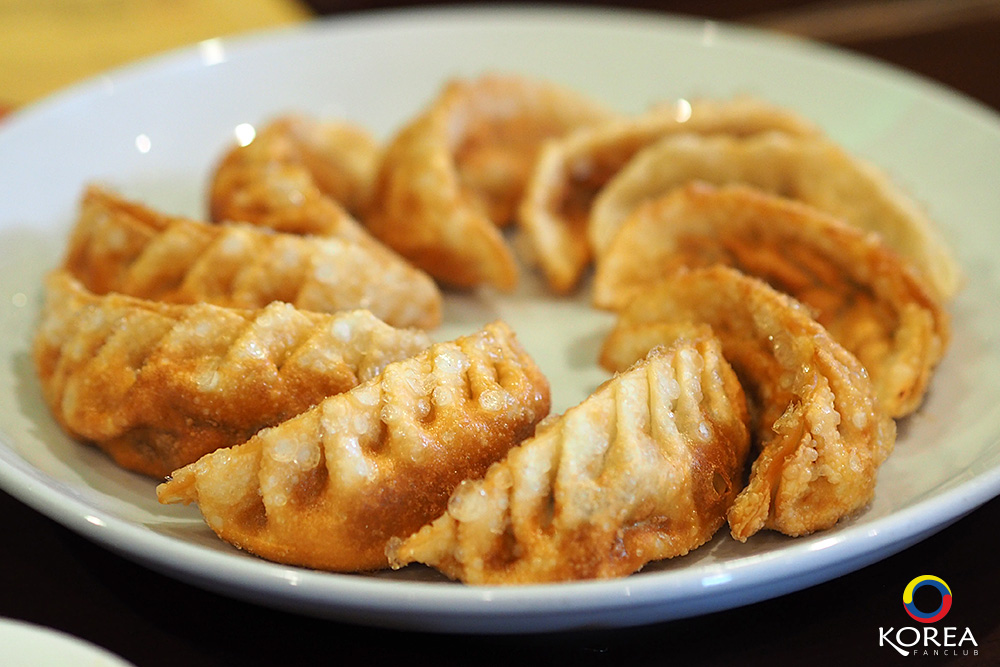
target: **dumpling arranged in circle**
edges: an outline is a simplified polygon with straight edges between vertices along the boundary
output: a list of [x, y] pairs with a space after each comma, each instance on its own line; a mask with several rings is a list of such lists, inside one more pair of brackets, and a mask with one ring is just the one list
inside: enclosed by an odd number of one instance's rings
[[740, 492], [727, 514], [732, 536], [742, 542], [765, 527], [794, 537], [825, 529], [866, 506], [874, 496], [878, 469], [891, 452], [895, 442], [895, 423], [882, 408], [868, 374], [857, 358], [836, 342], [803, 305], [762, 282], [723, 265], [683, 272], [643, 292], [623, 311], [602, 352], [602, 364], [615, 371], [625, 367], [655, 345], [667, 343], [689, 332], [692, 326], [708, 325], [721, 341], [724, 355], [739, 377], [749, 400], [757, 455], [751, 469], [748, 485]]
[[280, 301], [256, 310], [232, 309], [207, 304], [179, 305], [112, 294], [101, 296], [89, 292], [65, 271], [55, 271], [46, 281], [46, 299], [34, 341], [33, 358], [45, 400], [56, 419], [71, 436], [96, 444], [124, 467], [159, 478], [213, 450], [241, 443], [260, 429], [290, 418], [330, 395], [347, 390], [379, 374], [387, 363], [412, 356], [431, 344], [423, 330], [395, 329], [363, 310], [331, 314], [302, 311]]
[[650, 562], [683, 555], [707, 542], [724, 523], [727, 510], [742, 485], [742, 473], [749, 448], [745, 394], [713, 337], [702, 336], [652, 351], [644, 360], [605, 383], [584, 401], [561, 416], [544, 421], [535, 436], [509, 452], [505, 459], [491, 467], [483, 478], [464, 481], [449, 499], [447, 511], [412, 536], [391, 542], [388, 553], [394, 568], [416, 561], [433, 566], [454, 579], [473, 584], [516, 584], [627, 576]]
[[631, 212], [644, 201], [658, 197], [695, 179], [717, 185], [740, 183], [809, 204], [867, 232], [878, 233], [883, 242], [913, 265], [941, 301], [953, 298], [961, 283], [960, 270], [934, 224], [916, 203], [874, 166], [853, 156], [829, 140], [813, 136], [795, 136], [777, 131], [745, 137], [687, 134], [669, 136], [642, 151], [602, 189], [592, 208], [588, 231], [597, 257], [603, 256]]
[[518, 268], [513, 254], [498, 228], [512, 221], [527, 178], [542, 143], [574, 129], [610, 118], [612, 113], [575, 92], [547, 82], [512, 76], [489, 75], [474, 79], [451, 80], [429, 106], [395, 135], [389, 144], [373, 191], [372, 208], [365, 222], [376, 236], [446, 285], [460, 287], [490, 285], [507, 291], [518, 282]]
[[166, 215], [93, 186], [82, 197], [78, 219], [70, 237], [63, 265], [89, 289], [98, 293], [114, 292], [176, 303], [210, 303], [226, 307], [259, 308], [279, 299], [299, 308], [327, 312], [364, 308], [393, 326], [431, 328], [441, 323], [442, 297], [432, 278], [377, 242], [365, 243], [345, 238], [290, 234], [246, 224], [208, 224], [188, 218]]
[[763, 280], [811, 308], [813, 316], [842, 345], [858, 357], [873, 379], [883, 408], [894, 418], [908, 414], [919, 407], [934, 369], [942, 357], [949, 338], [948, 316], [921, 278], [875, 234], [866, 233], [808, 205], [740, 185], [716, 187], [696, 182], [639, 206], [624, 223], [598, 264], [593, 286], [594, 303], [601, 307], [621, 309], [640, 293], [680, 270], [717, 265], [729, 266]]
[[256, 130], [250, 141], [230, 147], [212, 173], [210, 185], [209, 202], [210, 218], [217, 222], [243, 222], [290, 233], [345, 237], [355, 240], [372, 240], [358, 221], [369, 205], [374, 176], [381, 159], [382, 147], [365, 128], [346, 122], [322, 122], [301, 114], [277, 117]]
[[175, 472], [156, 491], [162, 503], [197, 503], [209, 527], [227, 542], [272, 561], [334, 571], [372, 570], [389, 567], [385, 549], [391, 537], [409, 534], [444, 511], [451, 491], [464, 479], [482, 475], [488, 467], [534, 430], [535, 424], [549, 412], [549, 384], [508, 327], [499, 321], [469, 336], [434, 345], [412, 357], [387, 365], [381, 374], [347, 392], [327, 398], [296, 417], [261, 432], [241, 445], [217, 451]]
[[530, 242], [533, 254], [544, 274], [550, 288], [557, 293], [566, 293], [578, 284], [593, 256], [587, 230], [591, 206], [600, 190], [640, 151], [663, 137], [680, 133], [715, 134], [742, 137], [769, 131], [780, 131], [796, 135], [818, 135], [821, 131], [816, 126], [792, 111], [753, 98], [738, 97], [728, 100], [680, 100], [675, 103], [659, 105], [645, 113], [584, 127], [545, 144], [532, 170], [519, 211], [519, 223]]

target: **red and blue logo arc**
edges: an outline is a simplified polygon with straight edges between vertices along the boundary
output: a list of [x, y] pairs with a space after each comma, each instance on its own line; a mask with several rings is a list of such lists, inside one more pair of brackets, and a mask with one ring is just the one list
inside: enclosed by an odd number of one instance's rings
[[[952, 594], [949, 586], [940, 578], [929, 575], [921, 575], [910, 581], [903, 592], [903, 604], [908, 615], [915, 620], [922, 623], [932, 623], [943, 619], [949, 612], [952, 602]], [[914, 603], [914, 591], [924, 586], [930, 586], [938, 590], [941, 596], [940, 606], [935, 610], [928, 612], [924, 612], [918, 609]]]

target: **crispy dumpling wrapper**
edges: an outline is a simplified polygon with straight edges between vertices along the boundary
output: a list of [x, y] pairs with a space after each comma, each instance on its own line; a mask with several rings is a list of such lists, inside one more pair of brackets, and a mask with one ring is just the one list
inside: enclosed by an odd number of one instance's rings
[[244, 224], [212, 225], [184, 218], [167, 216], [96, 187], [89, 187], [82, 198], [78, 220], [72, 232], [64, 264], [90, 290], [99, 293], [114, 292], [177, 303], [205, 302], [228, 307], [256, 309], [278, 299], [298, 308], [326, 312], [364, 308], [393, 326], [431, 328], [441, 323], [442, 297], [433, 280], [384, 246], [341, 238], [286, 234]]
[[790, 110], [748, 97], [739, 97], [729, 100], [681, 100], [676, 103], [660, 105], [645, 113], [582, 128], [546, 143], [531, 172], [519, 210], [519, 222], [531, 244], [533, 257], [541, 267], [550, 288], [557, 293], [566, 293], [577, 285], [592, 257], [587, 231], [590, 208], [597, 194], [639, 151], [665, 136], [685, 132], [704, 134], [721, 134], [742, 137], [776, 129], [790, 134], [817, 135], [821, 132], [815, 125]]
[[666, 137], [642, 151], [606, 185], [593, 204], [587, 229], [597, 257], [604, 254], [629, 214], [642, 202], [658, 197], [690, 181], [698, 180], [720, 185], [737, 182], [807, 203], [863, 230], [878, 233], [889, 247], [913, 264], [941, 300], [953, 298], [961, 283], [960, 271], [940, 233], [924, 211], [874, 166], [853, 156], [827, 139], [772, 132], [742, 138], [685, 134]]
[[505, 324], [497, 321], [475, 334], [432, 346], [414, 357], [388, 365], [382, 374], [346, 393], [330, 397], [299, 416], [259, 433], [244, 444], [217, 452], [177, 471], [156, 490], [161, 503], [197, 502], [206, 522], [222, 539], [259, 556], [279, 562], [335, 571], [371, 570], [388, 567], [385, 548], [391, 537], [409, 534], [444, 511], [450, 493], [464, 478], [481, 476], [489, 466], [534, 430], [534, 425], [548, 413], [550, 403], [548, 382]]
[[801, 304], [764, 283], [727, 267], [719, 266], [680, 273], [639, 295], [622, 314], [602, 351], [602, 363], [612, 371], [621, 368], [643, 354], [650, 344], [664, 344], [688, 333], [693, 325], [709, 325], [721, 341], [724, 355], [738, 375], [748, 397], [757, 454], [748, 483], [727, 513], [732, 536], [742, 542], [765, 527], [794, 537], [828, 528], [866, 506], [873, 499], [878, 469], [891, 452], [895, 441], [895, 423], [881, 407], [868, 374], [857, 358], [838, 344]]
[[368, 208], [374, 176], [381, 158], [382, 147], [364, 128], [345, 122], [321, 122], [303, 115], [289, 115], [276, 118], [257, 130], [252, 140], [245, 145], [235, 145], [226, 152], [211, 177], [209, 200], [210, 219], [217, 222], [244, 222], [288, 233], [344, 237], [364, 242], [372, 240], [356, 219]]
[[530, 170], [542, 142], [572, 129], [610, 118], [612, 113], [577, 93], [546, 82], [511, 76], [489, 75], [474, 79], [457, 79], [448, 83], [435, 100], [394, 137], [387, 149], [376, 184], [367, 225], [376, 236], [445, 284], [462, 288], [488, 284], [503, 290], [513, 289], [519, 277], [514, 255], [497, 228], [512, 221]]
[[46, 280], [46, 300], [34, 341], [33, 358], [45, 399], [57, 421], [70, 435], [96, 444], [123, 467], [160, 478], [214, 450], [243, 442], [258, 430], [294, 416], [329, 395], [343, 392], [375, 376], [390, 362], [413, 355], [431, 344], [424, 331], [395, 329], [362, 310], [332, 315], [299, 310], [278, 301], [260, 310], [229, 309], [205, 304], [175, 305], [112, 294], [100, 297], [87, 291], [65, 271], [55, 271]]
[[450, 498], [447, 511], [412, 536], [391, 542], [388, 553], [395, 568], [415, 561], [431, 565], [452, 578], [475, 584], [516, 584], [625, 576], [653, 561], [682, 555], [708, 541], [725, 522], [725, 514], [742, 484], [742, 472], [749, 449], [745, 397], [736, 376], [722, 356], [718, 341], [708, 335], [651, 351], [646, 359], [602, 385], [589, 398], [559, 417], [545, 420], [536, 434], [490, 468], [483, 479], [464, 481]]
[[949, 318], [917, 273], [874, 234], [864, 232], [810, 206], [740, 185], [718, 187], [696, 182], [639, 206], [627, 219], [599, 263], [592, 288], [595, 305], [618, 310], [628, 304], [633, 297], [680, 270], [722, 264], [761, 279], [810, 307], [814, 316], [838, 342], [854, 354], [867, 369], [877, 389], [881, 405], [892, 417], [906, 416], [920, 405], [934, 368], [943, 355], [949, 339]]
[[363, 219], [370, 202], [374, 181], [382, 155], [383, 148], [378, 140], [365, 128], [345, 121], [321, 121], [299, 114], [276, 118], [265, 130], [272, 128], [278, 132], [284, 132], [297, 145], [300, 163], [308, 169], [320, 191], [337, 202], [357, 219]]

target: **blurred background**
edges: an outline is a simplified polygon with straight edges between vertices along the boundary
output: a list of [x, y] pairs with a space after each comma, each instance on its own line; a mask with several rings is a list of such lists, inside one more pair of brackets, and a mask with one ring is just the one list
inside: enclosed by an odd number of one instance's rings
[[[102, 0], [0, 0], [0, 109], [22, 106], [98, 72], [176, 47], [206, 39], [287, 24], [318, 17], [394, 8], [463, 3], [439, 3], [413, 0]], [[1000, 84], [993, 70], [1000, 61], [1000, 0], [606, 0], [598, 2], [549, 2], [555, 5], [569, 4], [650, 10], [745, 24], [805, 36], [885, 60], [950, 85], [1000, 110]]]

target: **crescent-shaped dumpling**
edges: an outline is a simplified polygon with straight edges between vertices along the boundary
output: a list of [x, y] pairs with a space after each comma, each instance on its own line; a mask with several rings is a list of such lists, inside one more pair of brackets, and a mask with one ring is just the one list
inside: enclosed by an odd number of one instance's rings
[[934, 368], [944, 354], [949, 336], [948, 316], [916, 273], [875, 234], [866, 233], [812, 207], [741, 185], [716, 187], [696, 182], [639, 206], [625, 222], [599, 262], [593, 285], [594, 302], [601, 307], [621, 309], [637, 294], [679, 270], [722, 264], [763, 280], [812, 308], [815, 319], [842, 345], [857, 356], [874, 380], [883, 407], [893, 418], [907, 415], [920, 404]]
[[335, 571], [373, 570], [388, 567], [385, 548], [391, 537], [409, 534], [444, 511], [449, 495], [464, 478], [482, 476], [488, 467], [529, 434], [549, 410], [549, 386], [507, 325], [497, 321], [475, 334], [433, 346], [411, 358], [388, 365], [382, 374], [346, 393], [330, 397], [304, 413], [273, 428], [263, 430], [244, 444], [214, 453], [176, 472], [156, 490], [161, 503], [197, 502], [208, 525], [226, 542], [273, 561]]
[[727, 136], [686, 134], [667, 137], [641, 152], [601, 191], [592, 208], [588, 231], [597, 256], [603, 255], [628, 215], [642, 202], [662, 195], [692, 180], [721, 184], [738, 182], [809, 204], [863, 230], [878, 233], [889, 247], [913, 264], [939, 298], [945, 300], [953, 297], [960, 285], [960, 270], [934, 224], [919, 207], [874, 166], [851, 155], [827, 139], [772, 132], [741, 138]]
[[363, 241], [372, 241], [356, 218], [366, 210], [371, 194], [372, 184], [381, 156], [381, 146], [365, 129], [346, 122], [321, 122], [303, 115], [289, 115], [276, 118], [255, 131], [251, 141], [243, 145], [235, 145], [226, 152], [211, 176], [209, 199], [210, 219], [217, 222], [243, 222], [289, 233], [343, 237]]
[[396, 135], [388, 147], [378, 176], [367, 226], [379, 238], [445, 284], [461, 287], [488, 285], [512, 290], [519, 276], [514, 256], [496, 226], [511, 222], [530, 169], [542, 142], [581, 126], [610, 118], [608, 111], [580, 95], [550, 83], [511, 76], [488, 75], [477, 79], [453, 79], [431, 104]]
[[65, 271], [55, 271], [46, 281], [46, 300], [34, 341], [33, 358], [45, 399], [56, 419], [70, 435], [97, 444], [121, 466], [159, 478], [215, 449], [241, 443], [260, 429], [294, 416], [329, 395], [343, 392], [377, 375], [390, 362], [411, 356], [431, 344], [424, 331], [392, 328], [366, 311], [325, 314], [299, 310], [278, 301], [260, 310], [238, 310], [204, 304], [176, 305], [113, 294], [100, 297], [87, 291]]
[[89, 187], [82, 199], [78, 219], [70, 238], [64, 264], [89, 290], [99, 293], [118, 292], [132, 296], [178, 303], [206, 303], [235, 308], [260, 308], [275, 300], [286, 301], [298, 308], [326, 312], [364, 308], [393, 326], [431, 328], [441, 322], [442, 297], [432, 278], [377, 242], [364, 243], [344, 238], [294, 235], [244, 224], [212, 225], [189, 219], [165, 215], [96, 187]]
[[643, 114], [581, 128], [563, 137], [547, 142], [534, 165], [519, 210], [519, 220], [550, 288], [557, 293], [565, 293], [575, 287], [591, 259], [591, 248], [587, 236], [587, 223], [591, 205], [600, 189], [641, 150], [665, 136], [685, 132], [704, 134], [722, 134], [740, 137], [776, 130], [792, 134], [817, 135], [821, 131], [810, 122], [791, 111], [753, 98], [739, 97], [728, 100], [681, 100], [676, 103], [660, 105]]
[[645, 360], [605, 383], [580, 404], [559, 417], [545, 420], [534, 437], [513, 450], [481, 479], [464, 481], [452, 495], [446, 512], [411, 537], [391, 542], [388, 555], [395, 568], [414, 561], [431, 565], [452, 578], [475, 584], [516, 584], [625, 576], [653, 561], [683, 555], [707, 541], [725, 523], [725, 514], [742, 484], [742, 472], [749, 449], [745, 397], [715, 338], [705, 336], [652, 351]]
[[689, 331], [693, 323], [710, 326], [721, 341], [724, 355], [738, 375], [747, 394], [754, 425], [752, 429], [759, 452], [752, 466], [748, 485], [741, 491], [727, 515], [733, 537], [743, 542], [764, 527], [796, 537], [829, 527], [867, 505], [874, 495], [878, 468], [891, 452], [895, 442], [895, 423], [880, 406], [875, 390], [863, 365], [810, 316], [805, 306], [760, 281], [728, 267], [717, 266], [680, 273], [639, 295], [623, 313], [601, 352], [604, 366], [618, 370], [646, 352], [650, 345], [666, 343]]

